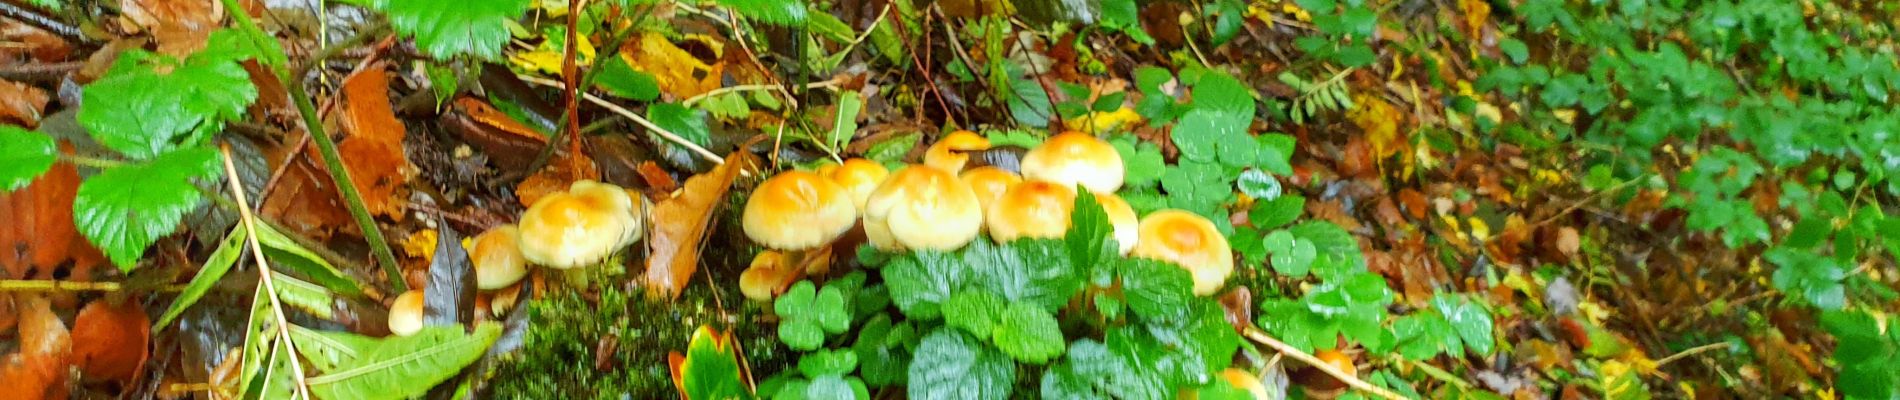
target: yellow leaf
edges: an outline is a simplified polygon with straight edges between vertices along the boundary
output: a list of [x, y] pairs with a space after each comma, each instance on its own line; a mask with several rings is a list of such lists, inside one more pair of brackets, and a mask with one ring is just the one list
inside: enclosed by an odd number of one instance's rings
[[719, 88], [724, 67], [719, 61], [723, 48], [721, 44], [702, 35], [688, 35], [685, 39], [710, 50], [710, 59], [703, 60], [678, 46], [659, 33], [647, 32], [621, 55], [633, 69], [653, 75], [662, 92], [681, 98], [688, 98]]
[[[520, 68], [558, 76], [561, 72], [565, 59], [564, 49], [555, 47], [555, 40], [565, 40], [565, 38], [549, 38], [533, 51], [515, 53], [509, 60]], [[591, 42], [586, 35], [577, 35], [577, 41], [579, 45], [576, 49], [576, 64], [581, 66], [590, 65], [597, 52], [596, 48]]]
[[1378, 96], [1361, 93], [1353, 96], [1354, 108], [1348, 112], [1348, 119], [1361, 129], [1373, 147], [1375, 158], [1382, 161], [1398, 152], [1403, 144], [1398, 141], [1398, 124], [1404, 117], [1396, 108]]
[[1097, 111], [1065, 120], [1067, 126], [1097, 135], [1108, 132], [1119, 131], [1143, 120], [1133, 109], [1125, 106], [1112, 112], [1103, 112]]
[[409, 234], [400, 245], [405, 253], [413, 257], [424, 259], [432, 259], [438, 239], [438, 232], [433, 229], [426, 229]]

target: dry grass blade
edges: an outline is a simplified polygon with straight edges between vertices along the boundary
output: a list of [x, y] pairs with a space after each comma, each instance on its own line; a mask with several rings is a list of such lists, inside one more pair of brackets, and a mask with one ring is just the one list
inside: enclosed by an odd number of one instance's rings
[[[293, 357], [298, 353], [289, 337], [288, 322], [282, 310], [282, 305], [277, 297], [270, 268], [261, 246], [256, 238], [255, 218], [248, 206], [239, 206], [238, 210], [247, 234], [247, 241], [257, 264], [260, 281], [270, 299], [278, 334], [285, 349], [285, 354]], [[251, 204], [246, 198], [230, 154], [229, 144], [223, 144], [219, 149], [226, 175], [228, 185], [236, 204], [245, 205]], [[290, 362], [294, 379], [297, 384], [299, 397], [304, 400], [309, 400], [309, 388], [299, 362]]]

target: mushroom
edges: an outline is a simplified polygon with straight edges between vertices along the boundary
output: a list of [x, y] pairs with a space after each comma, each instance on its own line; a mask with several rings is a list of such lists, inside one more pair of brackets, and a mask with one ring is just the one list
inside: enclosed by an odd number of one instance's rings
[[[1309, 398], [1324, 399], [1336, 398], [1345, 392], [1347, 384], [1335, 377], [1322, 371], [1315, 366], [1298, 371], [1292, 377], [1293, 381], [1304, 387]], [[1352, 356], [1338, 349], [1317, 351], [1313, 354], [1315, 358], [1349, 376], [1356, 376], [1357, 372]]]
[[1269, 394], [1266, 388], [1259, 378], [1254, 374], [1242, 369], [1234, 368], [1229, 368], [1224, 370], [1220, 373], [1220, 377], [1234, 388], [1243, 390], [1249, 394], [1256, 400], [1265, 400], [1273, 398]]
[[990, 140], [970, 131], [958, 130], [942, 138], [928, 148], [924, 156], [924, 164], [954, 174], [961, 173], [970, 156], [964, 152], [982, 151], [990, 148]]
[[850, 229], [858, 217], [858, 208], [852, 204], [850, 191], [843, 187], [814, 173], [802, 171], [787, 171], [771, 177], [758, 186], [747, 201], [742, 216], [743, 230], [750, 239], [767, 247], [782, 250], [805, 250], [829, 243]]
[[991, 206], [1009, 187], [1023, 181], [1019, 176], [1006, 170], [990, 166], [984, 166], [967, 170], [959, 175], [959, 179], [971, 188], [976, 197], [980, 207], [986, 215]]
[[851, 158], [838, 165], [828, 165], [819, 169], [819, 174], [849, 191], [853, 205], [861, 210], [870, 194], [889, 174], [888, 169], [881, 164], [862, 158]]
[[527, 273], [527, 262], [518, 245], [519, 235], [517, 227], [511, 223], [487, 230], [474, 238], [469, 252], [475, 272], [478, 289], [486, 291], [499, 289], [509, 286], [523, 278]]
[[970, 187], [951, 173], [935, 168], [918, 165], [910, 165], [894, 173], [874, 191], [866, 203], [864, 221], [867, 238], [877, 248], [887, 250], [911, 249], [954, 250], [973, 240], [983, 226], [983, 211]]
[[1139, 237], [1132, 254], [1138, 257], [1171, 262], [1191, 272], [1194, 283], [1193, 293], [1202, 296], [1214, 294], [1232, 273], [1234, 262], [1228, 242], [1211, 221], [1197, 214], [1177, 209], [1168, 209], [1154, 212], [1141, 219], [1139, 225]]
[[419, 289], [413, 289], [400, 294], [393, 302], [387, 316], [388, 320], [388, 328], [391, 333], [397, 336], [407, 336], [417, 333], [423, 326], [425, 299], [424, 291]]
[[1139, 221], [1136, 213], [1126, 201], [1112, 193], [1098, 193], [1094, 194], [1096, 200], [1104, 209], [1113, 228], [1113, 235], [1119, 246], [1119, 254], [1126, 256], [1134, 249], [1139, 240]]
[[1022, 175], [1026, 179], [1044, 180], [1070, 187], [1079, 184], [1093, 192], [1113, 193], [1122, 185], [1125, 177], [1124, 164], [1118, 152], [1107, 142], [1090, 135], [1072, 131], [1051, 137], [1042, 144], [1031, 150], [1021, 160]]
[[999, 243], [1024, 238], [1059, 238], [1065, 234], [1070, 224], [1070, 217], [1076, 194], [1071, 186], [1064, 186], [1046, 181], [1032, 179], [1012, 186], [987, 209], [986, 224], [991, 237]]
[[538, 200], [523, 214], [518, 227], [520, 253], [529, 261], [548, 268], [565, 269], [596, 264], [618, 250], [638, 240], [644, 233], [640, 207], [644, 207], [644, 198], [637, 201], [625, 190], [615, 185], [583, 180], [572, 184], [566, 192], [552, 193]]
[[749, 299], [760, 301], [768, 301], [787, 288], [789, 281], [797, 279], [791, 275], [799, 271], [789, 266], [786, 256], [778, 251], [766, 250], [757, 254], [747, 269], [741, 273], [739, 284], [742, 294]]

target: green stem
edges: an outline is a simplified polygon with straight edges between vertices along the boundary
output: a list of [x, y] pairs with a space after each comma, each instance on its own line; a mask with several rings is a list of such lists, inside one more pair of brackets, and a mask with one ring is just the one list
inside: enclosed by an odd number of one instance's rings
[[[126, 286], [118, 282], [84, 282], [53, 280], [0, 280], [0, 292], [31, 291], [45, 292], [60, 291], [86, 291], [113, 292], [125, 290]], [[183, 290], [186, 285], [164, 285], [154, 289], [161, 291], [174, 292]]]
[[[343, 166], [334, 140], [328, 136], [306, 89], [279, 66], [278, 77], [288, 90], [300, 113], [307, 133], [318, 146], [318, 150], [331, 177], [359, 229], [363, 234], [379, 264], [386, 273], [388, 280], [396, 292], [408, 291], [407, 284], [403, 279], [399, 267], [387, 242], [367, 208], [360, 194], [354, 186], [348, 170]], [[241, 27], [267, 37], [243, 10], [236, 0], [222, 0], [226, 8]], [[319, 65], [324, 61], [320, 58], [311, 60], [309, 65]]]
[[96, 158], [71, 154], [65, 154], [63, 153], [58, 156], [60, 160], [80, 166], [102, 169], [112, 168], [122, 166], [128, 163], [124, 161], [108, 159]]

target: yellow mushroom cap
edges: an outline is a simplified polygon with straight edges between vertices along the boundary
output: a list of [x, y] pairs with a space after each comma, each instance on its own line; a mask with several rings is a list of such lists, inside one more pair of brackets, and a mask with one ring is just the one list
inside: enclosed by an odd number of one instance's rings
[[1188, 270], [1194, 278], [1194, 294], [1205, 296], [1216, 292], [1233, 271], [1233, 257], [1227, 240], [1208, 219], [1187, 211], [1170, 209], [1157, 211], [1141, 219], [1139, 225], [1139, 239], [1132, 253], [1137, 257], [1168, 261]]
[[1136, 213], [1128, 203], [1117, 195], [1110, 193], [1094, 193], [1095, 199], [1102, 205], [1113, 227], [1113, 236], [1118, 243], [1120, 254], [1126, 256], [1133, 250], [1139, 241], [1139, 221]]
[[1010, 187], [987, 211], [986, 225], [992, 238], [999, 242], [1006, 242], [1022, 238], [1059, 238], [1065, 234], [1070, 224], [1070, 214], [1074, 204], [1076, 194], [1072, 188], [1045, 181], [1031, 179]]
[[740, 286], [742, 294], [749, 299], [760, 301], [768, 301], [783, 290], [789, 274], [794, 272], [781, 252], [766, 250], [757, 254], [747, 269], [740, 274]]
[[801, 171], [786, 171], [766, 180], [755, 189], [746, 203], [742, 218], [744, 233], [754, 241], [771, 248], [785, 250], [802, 250], [829, 243], [850, 229], [858, 217], [857, 207], [853, 204], [849, 190], [814, 173]]
[[1234, 368], [1229, 368], [1221, 372], [1220, 377], [1235, 388], [1243, 390], [1250, 394], [1255, 400], [1266, 400], [1271, 398], [1268, 393], [1266, 388], [1257, 376], [1245, 370]]
[[1124, 164], [1118, 152], [1109, 143], [1093, 136], [1077, 132], [1068, 132], [1051, 137], [1042, 144], [1027, 152], [1021, 160], [1023, 178], [1044, 180], [1072, 187], [1079, 184], [1093, 192], [1113, 193], [1123, 184], [1125, 176]]
[[415, 289], [404, 292], [397, 297], [392, 304], [388, 314], [388, 327], [391, 333], [397, 336], [407, 336], [417, 333], [423, 326], [423, 317], [426, 297], [421, 289]]
[[550, 194], [536, 201], [523, 215], [518, 226], [520, 251], [527, 260], [549, 268], [564, 269], [594, 264], [639, 239], [643, 233], [640, 207], [644, 207], [644, 198], [637, 202], [625, 189], [609, 184], [584, 180], [573, 183], [568, 191]]
[[506, 287], [518, 281], [527, 274], [527, 259], [523, 256], [518, 243], [518, 228], [511, 223], [487, 230], [473, 238], [469, 254], [475, 271], [478, 289], [483, 290], [493, 290]]
[[924, 158], [924, 164], [954, 174], [960, 173], [970, 157], [965, 152], [986, 150], [991, 146], [989, 140], [971, 131], [960, 130], [952, 133], [939, 140], [926, 150]]
[[866, 204], [865, 221], [867, 238], [878, 248], [888, 250], [905, 249], [953, 250], [966, 244], [978, 235], [983, 223], [982, 209], [970, 187], [949, 172], [926, 166], [910, 165], [894, 173], [874, 191]]
[[985, 210], [986, 215], [994, 201], [1012, 186], [1023, 181], [1020, 177], [1006, 170], [990, 166], [984, 166], [963, 171], [958, 178], [971, 188], [976, 197], [981, 209]]
[[820, 174], [849, 191], [853, 204], [861, 210], [872, 191], [889, 176], [889, 170], [879, 163], [861, 158], [853, 158], [844, 161], [841, 165], [822, 167]]

